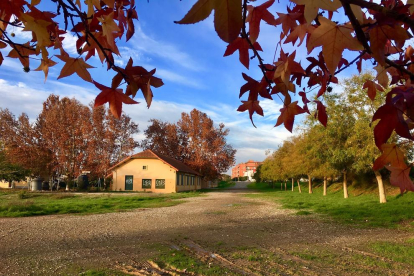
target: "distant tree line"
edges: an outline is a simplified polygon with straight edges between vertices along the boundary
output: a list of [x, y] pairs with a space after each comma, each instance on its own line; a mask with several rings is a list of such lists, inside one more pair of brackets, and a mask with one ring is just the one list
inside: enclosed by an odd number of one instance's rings
[[[58, 178], [64, 175], [69, 179], [74, 179], [84, 170], [91, 171], [92, 177], [103, 178], [108, 174], [107, 169], [133, 152], [138, 145], [133, 136], [138, 132], [138, 125], [132, 121], [128, 115], [122, 115], [118, 120], [104, 107], [93, 108], [83, 105], [79, 101], [65, 97], [61, 98], [55, 95], [50, 95], [44, 103], [42, 110], [33, 123], [25, 112], [16, 118], [8, 109], [0, 109], [0, 139], [2, 147], [0, 157], [8, 164], [13, 164], [25, 170], [26, 175], [46, 177], [50, 179]], [[21, 175], [5, 175], [0, 177], [5, 180], [21, 180]]]
[[[312, 179], [323, 179], [323, 194], [327, 194], [327, 180], [332, 179], [342, 179], [344, 198], [348, 198], [348, 184], [352, 181], [370, 183], [377, 182], [380, 202], [385, 204], [386, 200], [383, 178], [390, 176], [390, 171], [384, 168], [380, 170], [375, 166], [374, 162], [381, 154], [375, 145], [373, 129], [377, 123], [372, 123], [372, 116], [381, 103], [386, 93], [377, 94], [374, 100], [369, 99], [363, 85], [367, 79], [373, 78], [369, 72], [345, 80], [343, 84], [343, 91], [335, 93], [326, 94], [324, 98], [329, 116], [328, 124], [326, 128], [315, 121], [318, 114], [310, 112], [303, 125], [298, 131], [299, 133], [287, 140], [264, 161], [263, 165], [259, 166], [255, 178], [259, 181], [279, 181], [286, 184], [287, 181], [292, 181], [292, 189], [295, 181], [300, 188], [299, 179], [304, 178], [308, 179], [309, 193], [312, 193]], [[412, 156], [412, 145], [398, 139], [394, 134], [391, 138], [394, 144], [399, 144], [399, 148], [405, 151], [402, 155]], [[390, 182], [396, 186], [400, 185]]]

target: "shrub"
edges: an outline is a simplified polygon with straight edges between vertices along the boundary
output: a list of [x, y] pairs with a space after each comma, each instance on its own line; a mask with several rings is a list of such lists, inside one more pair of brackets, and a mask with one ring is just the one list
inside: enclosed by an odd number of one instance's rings
[[30, 196], [28, 192], [24, 190], [20, 191], [18, 194], [18, 198], [21, 199], [25, 199], [30, 198]]

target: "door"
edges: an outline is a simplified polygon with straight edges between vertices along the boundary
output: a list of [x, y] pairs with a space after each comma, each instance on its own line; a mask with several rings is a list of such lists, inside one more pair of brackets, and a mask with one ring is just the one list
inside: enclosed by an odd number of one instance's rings
[[131, 175], [126, 175], [125, 178], [125, 190], [133, 190], [133, 176]]

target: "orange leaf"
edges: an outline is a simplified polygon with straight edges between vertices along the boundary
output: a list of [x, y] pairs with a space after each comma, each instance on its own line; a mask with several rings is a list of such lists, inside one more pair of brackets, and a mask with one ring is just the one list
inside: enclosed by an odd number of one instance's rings
[[318, 46], [322, 46], [322, 52], [328, 69], [331, 74], [334, 73], [342, 57], [342, 53], [345, 48], [352, 50], [363, 50], [363, 47], [356, 38], [354, 38], [351, 34], [353, 30], [350, 26], [338, 25], [330, 20], [323, 17], [318, 17], [321, 25], [313, 31], [309, 39], [307, 46], [309, 52], [311, 52], [313, 48]]
[[295, 44], [298, 38], [299, 38], [300, 42], [297, 46], [298, 47], [301, 45], [307, 33], [311, 34], [315, 27], [309, 24], [303, 24], [294, 28], [294, 29], [287, 37], [284, 43], [285, 44], [291, 42], [292, 42], [293, 46]]
[[36, 54], [36, 52], [30, 45], [28, 41], [27, 43], [26, 43], [22, 45], [15, 45], [15, 48], [18, 50], [13, 49], [10, 51], [7, 57], [14, 58], [18, 58], [23, 66], [25, 67], [29, 67], [29, 60], [30, 62], [29, 56], [32, 55]]
[[57, 63], [50, 59], [45, 60], [43, 59], [42, 58], [41, 63], [38, 68], [37, 68], [33, 71], [43, 71], [45, 75], [45, 83], [47, 78], [49, 70], [49, 67], [51, 67], [57, 64]]
[[198, 0], [184, 17], [184, 18], [179, 21], [175, 21], [175, 23], [182, 24], [193, 24], [201, 21], [207, 18], [211, 13], [213, 9], [215, 10], [214, 17], [214, 23], [216, 32], [223, 41], [230, 43], [238, 37], [243, 24], [242, 15], [242, 0]]
[[363, 88], [364, 89], [368, 89], [368, 95], [371, 100], [374, 100], [376, 95], [376, 90], [383, 91], [385, 90], [378, 84], [370, 80], [368, 80], [364, 83]]
[[281, 110], [280, 108], [281, 113], [279, 117], [275, 126], [279, 126], [283, 123], [286, 129], [292, 132], [294, 120], [295, 115], [301, 114], [305, 112], [301, 107], [297, 105], [298, 101], [293, 102], [289, 104], [290, 105], [284, 106]]
[[94, 85], [102, 92], [96, 97], [94, 107], [97, 107], [106, 103], [109, 102], [109, 106], [112, 114], [117, 118], [120, 118], [122, 111], [122, 103], [129, 104], [137, 104], [139, 103], [124, 94], [122, 89], [116, 89], [108, 87], [93, 81]]
[[377, 158], [374, 163], [373, 168], [374, 171], [378, 170], [385, 166], [389, 165], [396, 168], [406, 168], [407, 166], [405, 162], [405, 156], [403, 152], [394, 144], [390, 144], [385, 144], [381, 145], [382, 155]]
[[391, 172], [390, 181], [391, 184], [400, 188], [401, 193], [402, 193], [406, 190], [410, 191], [414, 191], [414, 185], [412, 181], [409, 176], [410, 171], [411, 167], [406, 166], [406, 168], [401, 168], [395, 167], [389, 166], [391, 167], [385, 167]]
[[319, 8], [330, 11], [334, 11], [341, 7], [341, 4], [339, 0], [332, 0], [334, 1], [328, 0], [290, 0], [293, 2], [299, 5], [305, 5], [304, 17], [309, 25], [315, 19], [318, 14]]
[[86, 81], [91, 82], [92, 82], [92, 79], [90, 73], [86, 70], [89, 68], [93, 68], [95, 67], [91, 66], [84, 61], [83, 58], [72, 58], [68, 56], [64, 55], [57, 55], [58, 58], [65, 62], [65, 64], [62, 69], [58, 79], [69, 76], [75, 73], [80, 77]]

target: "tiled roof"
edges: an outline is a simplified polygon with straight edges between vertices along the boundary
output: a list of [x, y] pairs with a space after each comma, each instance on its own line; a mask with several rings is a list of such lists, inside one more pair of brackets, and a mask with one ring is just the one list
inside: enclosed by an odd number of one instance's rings
[[178, 171], [180, 172], [184, 172], [197, 175], [201, 175], [201, 174], [192, 169], [183, 163], [173, 158], [159, 154], [156, 153], [149, 149], [148, 149], [144, 151], [130, 156], [121, 161], [117, 164], [110, 168], [109, 170], [111, 170], [127, 162], [132, 159], [158, 159], [168, 164], [173, 167]]
[[193, 174], [197, 175], [201, 175], [201, 174], [192, 169], [183, 163], [173, 158], [159, 154], [153, 153], [155, 154], [162, 160], [175, 168], [179, 171]]

